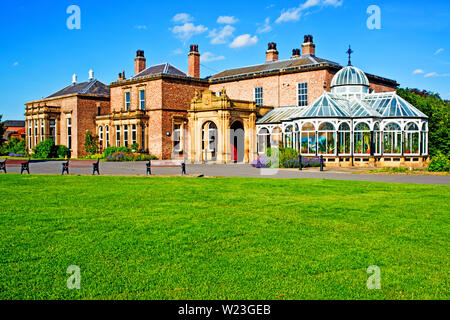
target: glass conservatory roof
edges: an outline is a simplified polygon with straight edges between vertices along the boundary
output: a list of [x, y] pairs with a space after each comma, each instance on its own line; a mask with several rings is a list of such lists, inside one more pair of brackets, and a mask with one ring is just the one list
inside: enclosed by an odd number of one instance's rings
[[331, 83], [331, 87], [351, 85], [356, 85], [369, 86], [369, 82], [367, 77], [363, 71], [355, 67], [351, 66], [347, 66], [339, 71], [333, 78]]
[[390, 92], [388, 93], [377, 93], [368, 95], [363, 98], [363, 101], [369, 105], [370, 107], [381, 115], [381, 117], [411, 117], [428, 118], [427, 116], [405, 100], [399, 96], [394, 92]]
[[298, 117], [305, 108], [306, 107], [280, 107], [272, 110], [260, 119], [258, 120], [256, 124], [263, 124], [278, 123], [294, 118]]
[[325, 92], [324, 94], [311, 105], [302, 112], [299, 117], [303, 118], [316, 117], [332, 117], [330, 118], [339, 117], [351, 117], [348, 100], [342, 97], [335, 95], [330, 94]]

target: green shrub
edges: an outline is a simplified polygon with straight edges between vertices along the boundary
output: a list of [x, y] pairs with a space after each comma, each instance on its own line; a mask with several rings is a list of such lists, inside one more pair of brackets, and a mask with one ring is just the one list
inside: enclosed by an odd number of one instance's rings
[[56, 145], [57, 151], [57, 157], [63, 159], [67, 157], [68, 159], [70, 155], [70, 151], [66, 146], [62, 145], [58, 145], [57, 147]]
[[437, 155], [432, 157], [430, 163], [428, 167], [428, 171], [437, 172], [450, 172], [450, 162], [449, 157], [438, 151]]
[[102, 154], [95, 154], [91, 155], [87, 155], [81, 158], [83, 159], [90, 160], [94, 160], [103, 159], [104, 157], [104, 155]]
[[108, 162], [132, 162], [141, 161], [158, 160], [158, 158], [152, 155], [142, 154], [133, 154], [120, 152], [116, 152], [106, 158]]
[[133, 152], [138, 152], [140, 151], [139, 146], [139, 144], [138, 143], [134, 143], [133, 145], [132, 143], [131, 150]]
[[105, 159], [106, 159], [112, 155], [113, 154], [117, 152], [125, 153], [129, 153], [130, 151], [128, 148], [123, 146], [124, 147], [109, 147], [105, 149], [103, 155]]
[[85, 145], [85, 149], [88, 154], [97, 154], [99, 141], [98, 137], [92, 134], [90, 130], [87, 130], [86, 132]]
[[266, 152], [266, 156], [268, 157], [272, 157], [272, 156], [276, 157], [278, 154], [279, 160], [279, 164], [281, 168], [285, 167], [285, 164], [288, 168], [292, 166], [286, 164], [291, 164], [294, 160], [298, 160], [298, 153], [295, 149], [282, 147], [280, 148], [268, 148]]
[[8, 142], [3, 145], [3, 150], [2, 152], [7, 155], [15, 155], [19, 156], [21, 155], [25, 156], [28, 155], [26, 144], [24, 139], [21, 140], [21, 139], [17, 137], [12, 137]]
[[33, 158], [42, 158], [40, 159], [56, 158], [57, 156], [57, 148], [53, 139], [48, 139], [39, 143], [33, 150]]

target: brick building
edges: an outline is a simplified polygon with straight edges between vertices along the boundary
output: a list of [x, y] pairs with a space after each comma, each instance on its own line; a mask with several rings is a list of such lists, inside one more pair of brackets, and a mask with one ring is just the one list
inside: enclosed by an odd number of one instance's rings
[[[112, 146], [131, 146], [154, 155], [161, 159], [185, 157], [194, 162], [205, 161], [208, 156], [221, 163], [253, 161], [258, 156], [256, 124], [269, 110], [286, 107], [304, 108], [330, 90], [333, 78], [344, 67], [339, 64], [316, 56], [316, 46], [311, 35], [306, 35], [301, 49], [293, 49], [291, 59], [280, 60], [276, 43], [269, 43], [265, 61], [260, 64], [222, 71], [207, 78], [200, 78], [200, 53], [197, 45], [191, 45], [188, 57], [188, 74], [168, 63], [147, 66], [144, 52], [139, 50], [136, 55], [134, 75], [128, 79], [122, 71], [117, 80], [107, 87], [103, 85], [101, 92], [83, 92], [91, 82], [85, 83], [78, 89], [69, 87], [43, 100], [27, 103], [27, 137], [31, 148], [45, 136], [54, 136], [58, 143], [67, 144], [67, 122], [70, 117], [74, 120], [71, 125], [77, 138], [72, 139], [73, 156], [83, 155], [82, 141], [86, 130], [91, 130], [98, 135], [101, 148]], [[368, 82], [368, 93], [394, 92], [398, 85], [396, 81], [370, 74], [366, 74]], [[233, 132], [237, 130], [243, 130], [242, 138], [245, 142], [238, 142]], [[221, 150], [211, 150], [211, 146], [219, 146], [213, 140], [221, 141]], [[55, 132], [50, 129], [52, 120], [56, 120]]]
[[25, 121], [19, 120], [8, 120], [7, 122], [6, 120], [4, 124], [5, 128], [5, 132], [3, 138], [3, 140], [7, 141], [14, 137], [21, 139], [25, 138], [26, 134], [25, 133]]

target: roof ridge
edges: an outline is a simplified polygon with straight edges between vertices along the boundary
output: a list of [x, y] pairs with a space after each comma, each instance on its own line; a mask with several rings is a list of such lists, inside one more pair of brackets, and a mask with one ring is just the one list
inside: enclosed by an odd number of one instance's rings
[[87, 86], [85, 90], [80, 93], [85, 94], [88, 92], [88, 91], [97, 81], [98, 80], [94, 79], [90, 81], [92, 82]]

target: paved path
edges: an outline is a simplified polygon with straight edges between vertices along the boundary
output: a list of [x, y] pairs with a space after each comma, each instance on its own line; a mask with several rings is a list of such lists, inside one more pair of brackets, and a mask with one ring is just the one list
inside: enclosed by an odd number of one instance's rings
[[[353, 174], [359, 169], [327, 169], [322, 173], [316, 168], [311, 168], [301, 172], [295, 169], [281, 169], [276, 172], [252, 168], [250, 165], [187, 165], [187, 173], [191, 175], [198, 175], [224, 177], [244, 177], [267, 178], [296, 179], [302, 178], [307, 179], [322, 179], [343, 180], [364, 181], [423, 184], [450, 185], [450, 176], [416, 175], [386, 175], [364, 174]], [[121, 163], [107, 162], [100, 162], [100, 171], [102, 175], [131, 175], [135, 176], [139, 175], [144, 176], [146, 169], [146, 162], [125, 162]], [[30, 169], [32, 174], [61, 174], [62, 161], [35, 161], [30, 164]], [[153, 174], [160, 175], [179, 175], [181, 170], [174, 168], [152, 168]], [[90, 168], [75, 168], [70, 170], [70, 174], [91, 174]], [[20, 168], [10, 168], [7, 172], [14, 173], [20, 173]]]

